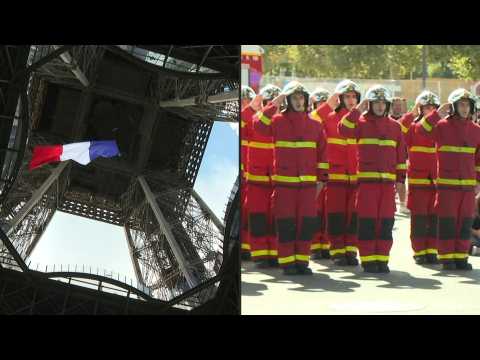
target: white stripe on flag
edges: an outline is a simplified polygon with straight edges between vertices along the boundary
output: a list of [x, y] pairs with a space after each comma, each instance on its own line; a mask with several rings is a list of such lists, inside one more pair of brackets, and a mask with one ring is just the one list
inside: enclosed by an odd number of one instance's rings
[[61, 161], [69, 160], [73, 160], [83, 165], [87, 165], [90, 161], [89, 149], [90, 147], [90, 141], [86, 142], [75, 143], [63, 145], [63, 151], [60, 157]]

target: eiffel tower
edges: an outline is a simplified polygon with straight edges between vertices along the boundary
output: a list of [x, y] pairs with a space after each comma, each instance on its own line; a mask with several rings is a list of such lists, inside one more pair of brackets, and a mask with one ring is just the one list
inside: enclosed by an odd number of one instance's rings
[[[0, 283], [0, 313], [162, 313], [168, 309], [172, 311], [191, 311], [213, 301], [220, 290], [223, 268], [234, 247], [225, 245], [235, 236], [213, 212], [193, 188], [214, 121], [238, 122], [239, 106], [239, 46], [207, 45], [48, 45], [5, 46], [0, 49], [0, 141], [1, 145], [0, 204], [0, 279], [10, 279]], [[136, 278], [136, 283], [127, 283], [119, 278], [80, 269], [32, 269], [29, 259], [56, 211], [63, 212], [123, 227]], [[33, 147], [40, 144], [63, 144], [92, 139], [116, 139], [121, 153], [121, 157], [97, 159], [86, 167], [70, 161], [46, 165], [33, 171], [27, 170]], [[79, 297], [89, 289], [81, 289], [74, 283], [83, 280], [94, 281], [99, 290], [83, 304]], [[117, 289], [116, 295], [105, 290], [110, 287]], [[125, 293], [122, 299], [118, 291]]]

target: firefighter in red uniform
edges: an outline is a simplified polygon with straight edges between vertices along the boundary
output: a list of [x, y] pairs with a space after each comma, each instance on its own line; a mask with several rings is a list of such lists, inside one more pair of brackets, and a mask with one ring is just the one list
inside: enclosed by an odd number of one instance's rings
[[[435, 210], [438, 216], [438, 258], [443, 265], [443, 270], [471, 270], [472, 266], [468, 261], [468, 256], [470, 245], [470, 235], [475, 209], [475, 194], [479, 192], [480, 170], [480, 127], [471, 120], [475, 111], [476, 97], [466, 89], [456, 89], [449, 95], [448, 102], [424, 117], [416, 126], [424, 134], [434, 141], [437, 149], [437, 193], [435, 203]], [[451, 115], [445, 116], [449, 111]]]
[[[380, 272], [388, 273], [390, 271], [388, 266], [389, 254], [393, 241], [392, 232], [394, 223], [395, 205], [395, 181], [404, 183], [406, 170], [404, 144], [400, 124], [388, 116], [388, 112], [391, 99], [388, 89], [376, 84], [367, 91], [365, 100], [354, 109], [343, 117], [339, 124], [339, 131], [344, 137], [356, 139], [358, 148], [358, 190], [357, 195], [358, 231], [358, 242], [361, 262], [365, 272], [375, 273]], [[362, 115], [362, 112], [368, 108], [368, 112]]]
[[248, 214], [247, 207], [245, 202], [248, 189], [245, 177], [248, 144], [247, 129], [247, 124], [251, 119], [255, 112], [250, 105], [256, 94], [249, 86], [241, 86], [241, 124], [240, 128], [241, 150], [241, 175], [240, 180], [241, 200], [241, 207], [242, 211], [241, 216], [241, 256], [242, 260], [250, 260], [250, 251], [251, 249], [248, 232], [248, 224], [247, 220]]
[[[259, 268], [273, 267], [278, 265], [277, 260], [277, 247], [275, 243], [275, 237], [272, 230], [271, 199], [273, 190], [271, 180], [273, 161], [273, 144], [271, 136], [264, 136], [253, 129], [253, 122], [249, 120], [246, 127], [248, 140], [246, 178], [248, 185], [248, 192], [246, 200], [246, 206], [248, 210], [248, 220], [249, 238], [251, 249], [251, 258]], [[271, 101], [279, 95], [281, 91], [279, 87], [272, 85], [267, 85], [261, 89], [259, 96], [261, 98], [263, 107], [268, 105]], [[257, 99], [251, 105], [256, 108]]]
[[438, 96], [430, 91], [425, 90], [417, 97], [415, 106], [412, 112], [407, 113], [399, 120], [408, 150], [408, 169], [407, 173], [408, 183], [408, 191], [407, 206], [410, 210], [411, 216], [411, 240], [415, 262], [419, 264], [433, 264], [438, 263], [437, 256], [437, 217], [434, 211], [434, 206], [436, 191], [435, 183], [437, 176], [437, 164], [435, 142], [421, 134], [416, 125], [424, 116], [440, 106], [440, 100]]
[[340, 101], [339, 105], [335, 96], [310, 114], [313, 118], [322, 119], [327, 139], [328, 179], [325, 204], [327, 237], [330, 247], [330, 254], [335, 264], [339, 266], [351, 265], [358, 266], [357, 253], [357, 214], [355, 208], [355, 200], [357, 188], [357, 147], [355, 138], [339, 135], [338, 125], [341, 119], [360, 102], [360, 93], [358, 85], [349, 80], [344, 80], [337, 85], [334, 93], [339, 94]]
[[[394, 97], [392, 100], [391, 112], [390, 117], [395, 120], [399, 121], [407, 111], [406, 106], [406, 99], [398, 97]], [[406, 206], [406, 188], [404, 184], [397, 183], [397, 193], [399, 198], [400, 208], [400, 212], [407, 214], [409, 213], [408, 209]], [[408, 149], [405, 149], [406, 154]]]
[[[316, 198], [322, 187], [328, 175], [322, 169], [325, 163], [325, 141], [322, 124], [311, 119], [308, 115], [308, 94], [304, 87], [296, 81], [292, 81], [285, 86], [281, 95], [254, 117], [254, 129], [262, 134], [273, 138], [274, 146], [274, 157], [272, 181], [274, 189], [272, 198], [278, 248], [278, 262], [283, 268], [285, 275], [305, 274], [309, 276], [313, 271], [308, 267], [310, 254], [310, 247], [313, 236], [318, 230], [318, 223]], [[286, 97], [288, 109], [278, 114], [274, 114]]]
[[[318, 232], [314, 236], [311, 247], [313, 259], [329, 259], [330, 257], [329, 248], [330, 250], [330, 244], [325, 233], [326, 221], [324, 210], [325, 210], [325, 204], [326, 184], [320, 192], [317, 199], [317, 209], [320, 223]], [[313, 111], [328, 99], [330, 95], [328, 91], [322, 88], [318, 88], [310, 95], [310, 111]]]

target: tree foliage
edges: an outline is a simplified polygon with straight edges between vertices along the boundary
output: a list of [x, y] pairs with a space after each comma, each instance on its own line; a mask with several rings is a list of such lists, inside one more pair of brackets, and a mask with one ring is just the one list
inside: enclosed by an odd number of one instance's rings
[[[404, 79], [421, 77], [423, 71], [422, 54], [424, 45], [261, 45], [265, 50], [265, 72], [274, 75], [292, 75], [300, 77], [327, 77], [338, 78], [342, 77], [361, 78]], [[450, 78], [454, 77], [467, 80], [480, 78], [480, 46], [472, 45], [426, 45], [426, 51], [429, 77], [443, 77]]]

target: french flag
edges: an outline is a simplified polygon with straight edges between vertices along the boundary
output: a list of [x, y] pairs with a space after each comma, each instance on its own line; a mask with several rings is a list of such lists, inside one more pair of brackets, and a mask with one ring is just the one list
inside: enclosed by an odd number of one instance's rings
[[70, 160], [72, 160], [83, 165], [86, 165], [98, 157], [104, 157], [108, 158], [116, 156], [120, 154], [117, 144], [115, 140], [109, 140], [105, 141], [91, 141], [67, 144], [63, 145], [38, 145], [34, 147], [32, 158], [29, 164], [29, 169], [31, 170], [47, 163]]

